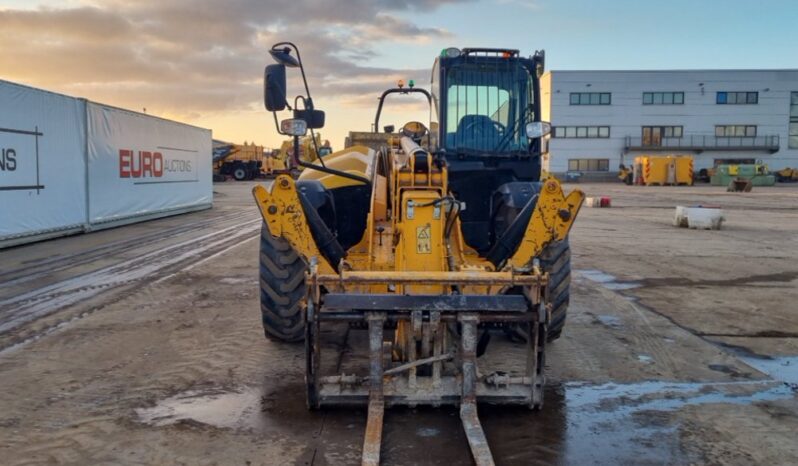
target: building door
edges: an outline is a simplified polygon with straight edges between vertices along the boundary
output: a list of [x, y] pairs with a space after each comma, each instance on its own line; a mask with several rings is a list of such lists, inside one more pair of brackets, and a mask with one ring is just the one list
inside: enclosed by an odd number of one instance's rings
[[664, 127], [654, 126], [643, 126], [642, 129], [642, 146], [661, 146], [662, 142], [662, 136], [664, 131]]

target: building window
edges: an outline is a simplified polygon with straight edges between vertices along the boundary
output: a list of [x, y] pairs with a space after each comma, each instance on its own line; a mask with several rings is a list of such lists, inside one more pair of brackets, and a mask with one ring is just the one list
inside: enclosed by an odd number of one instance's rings
[[556, 138], [609, 138], [610, 134], [610, 126], [559, 126], [554, 128], [553, 135]]
[[611, 93], [603, 93], [594, 92], [590, 93], [570, 93], [570, 105], [611, 105]]
[[683, 126], [642, 126], [642, 146], [661, 146], [662, 144], [663, 138], [679, 138], [683, 137]]
[[791, 92], [790, 115], [789, 126], [788, 147], [791, 149], [798, 149], [798, 92]]
[[643, 105], [677, 105], [684, 104], [684, 92], [643, 92]]
[[609, 171], [609, 159], [568, 159], [568, 171], [593, 172], [605, 172]]
[[715, 137], [755, 137], [757, 132], [757, 127], [754, 125], [715, 125]]
[[715, 158], [713, 161], [713, 166], [717, 167], [720, 165], [730, 165], [743, 164], [754, 165], [756, 162], [756, 160], [752, 158], [720, 158], [722, 159]]
[[717, 92], [716, 99], [716, 104], [758, 104], [758, 92], [727, 92]]

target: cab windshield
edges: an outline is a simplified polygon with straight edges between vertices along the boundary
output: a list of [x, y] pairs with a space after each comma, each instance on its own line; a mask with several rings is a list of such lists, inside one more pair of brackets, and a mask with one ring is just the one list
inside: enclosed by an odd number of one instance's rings
[[446, 120], [446, 149], [458, 153], [478, 152], [483, 153], [511, 153], [521, 151], [528, 152], [528, 142], [525, 132], [525, 123], [534, 120], [533, 91], [532, 78], [522, 65], [512, 60], [496, 62], [459, 64], [448, 70], [446, 96], [447, 107]]

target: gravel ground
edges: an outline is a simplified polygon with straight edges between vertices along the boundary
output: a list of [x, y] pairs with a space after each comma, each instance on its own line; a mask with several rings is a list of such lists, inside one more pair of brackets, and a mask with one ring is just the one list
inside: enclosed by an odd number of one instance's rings
[[[213, 210], [0, 251], [0, 462], [7, 464], [358, 464], [365, 421], [364, 410], [307, 411], [304, 404], [303, 347], [265, 341], [259, 322], [257, 268], [259, 218], [248, 192], [252, 183], [217, 183]], [[798, 399], [798, 185], [758, 188], [748, 194], [732, 194], [719, 187], [631, 187], [613, 184], [581, 184], [589, 196], [611, 196], [611, 209], [583, 208], [572, 234], [574, 276], [571, 308], [563, 337], [549, 347], [546, 403], [542, 412], [482, 407], [479, 413], [498, 464], [798, 464]], [[384, 464], [471, 464], [468, 448], [454, 409], [390, 409], [386, 415], [383, 449]], [[721, 231], [682, 230], [671, 225], [675, 205], [720, 204], [727, 218]], [[505, 341], [497, 337], [487, 357], [501, 357]]]

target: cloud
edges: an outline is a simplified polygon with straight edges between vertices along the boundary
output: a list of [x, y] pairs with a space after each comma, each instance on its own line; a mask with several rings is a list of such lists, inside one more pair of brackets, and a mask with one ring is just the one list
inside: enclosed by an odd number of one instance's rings
[[275, 41], [289, 39], [300, 45], [315, 97], [332, 96], [354, 105], [364, 105], [366, 94], [370, 100], [395, 79], [412, 77], [423, 83], [429, 78], [428, 70], [392, 69], [362, 65], [379, 54], [376, 45], [384, 41], [422, 43], [449, 37], [444, 29], [421, 27], [397, 15], [407, 12], [429, 12], [455, 0], [352, 0], [344, 2], [332, 0], [231, 0], [223, 2], [203, 2], [188, 0], [84, 0], [78, 6], [63, 8], [44, 7], [31, 10], [0, 9], [0, 67], [3, 79], [27, 83], [133, 109], [148, 108], [158, 113], [186, 117], [242, 109], [247, 110], [260, 106], [262, 68], [269, 61], [267, 50]]

